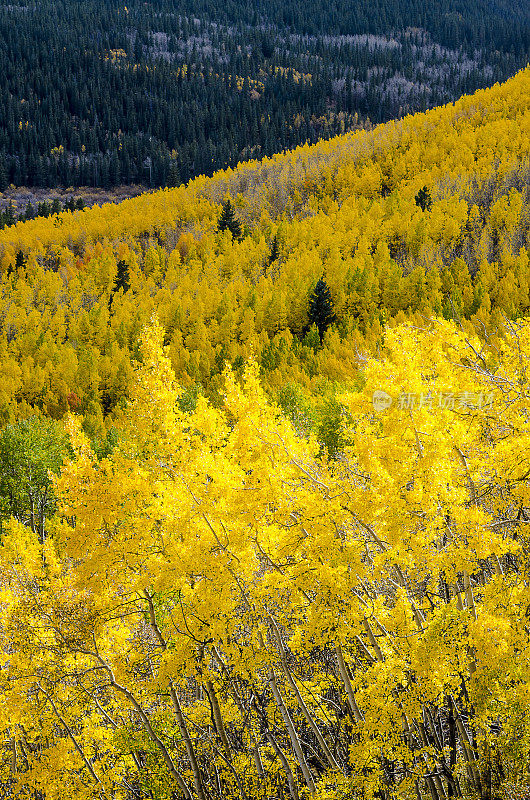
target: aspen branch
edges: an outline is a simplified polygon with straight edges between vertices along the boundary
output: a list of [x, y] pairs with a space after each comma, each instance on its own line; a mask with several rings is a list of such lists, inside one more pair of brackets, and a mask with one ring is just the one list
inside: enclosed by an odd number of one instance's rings
[[103, 785], [99, 777], [94, 770], [92, 765], [86, 756], [83, 750], [77, 740], [71, 728], [60, 712], [57, 708], [52, 698], [39, 682], [37, 685], [50, 704], [57, 718], [65, 730], [81, 758], [94, 781], [99, 784]]
[[356, 723], [363, 722], [363, 716], [357, 704], [349, 676], [347, 667], [344, 660], [341, 645], [336, 645], [335, 648], [339, 670], [343, 684], [346, 690], [347, 697], [350, 710]]
[[286, 652], [282, 642], [280, 633], [274, 620], [271, 615], [270, 619], [280, 655], [281, 663], [285, 674], [298, 702], [300, 708], [304, 716], [315, 736], [330, 766], [335, 769], [342, 771], [339, 765], [330, 750], [322, 734], [302, 697], [297, 684], [288, 666]]
[[159, 749], [166, 764], [169, 770], [183, 794], [186, 800], [192, 800], [192, 795], [183, 778], [177, 769], [170, 754], [163, 742], [157, 735], [152, 726], [147, 715], [132, 693], [128, 689], [117, 682], [113, 673], [112, 669], [105, 661], [98, 652], [92, 653], [89, 651], [83, 651], [87, 654], [95, 657], [108, 673], [111, 686], [126, 698], [138, 714], [149, 736]]
[[202, 777], [193, 745], [190, 738], [178, 698], [178, 696], [171, 680], [169, 686], [170, 695], [172, 700], [179, 727], [191, 766], [194, 778], [194, 783], [199, 800], [206, 800], [205, 794], [202, 781]]

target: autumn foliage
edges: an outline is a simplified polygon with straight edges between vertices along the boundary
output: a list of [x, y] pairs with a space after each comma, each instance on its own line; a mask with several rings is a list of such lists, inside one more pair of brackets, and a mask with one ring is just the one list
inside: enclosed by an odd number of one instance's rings
[[[221, 386], [221, 374], [226, 362], [237, 369], [252, 353], [260, 364], [263, 382], [275, 396], [286, 387], [296, 386], [307, 396], [326, 393], [334, 384], [358, 378], [360, 352], [377, 352], [384, 327], [436, 315], [462, 322], [467, 331], [497, 329], [505, 319], [524, 315], [530, 308], [528, 246], [530, 72], [524, 70], [511, 80], [442, 108], [257, 162], [250, 162], [179, 188], [156, 192], [123, 202], [20, 223], [0, 233], [0, 415], [5, 423], [38, 410], [58, 418], [68, 410], [70, 393], [75, 392], [88, 434], [103, 437], [112, 421], [112, 414], [129, 392], [139, 332], [155, 310], [163, 326], [173, 368], [182, 385], [214, 396]], [[309, 320], [309, 300], [320, 277], [330, 289], [335, 320], [321, 343], [305, 335]], [[229, 199], [244, 236], [218, 231], [222, 208]], [[128, 291], [116, 292], [119, 271], [127, 275]]]
[[[120, 204], [19, 224], [1, 233], [0, 438], [0, 785], [6, 797], [37, 800], [227, 800], [507, 799], [528, 796], [530, 753], [529, 533], [530, 479], [529, 165], [530, 71], [506, 83], [434, 111], [263, 161]], [[218, 223], [224, 206], [238, 222], [237, 235]]]
[[[529, 716], [528, 549], [525, 508], [529, 507], [528, 322], [508, 327], [501, 351], [468, 338], [450, 322], [437, 322], [420, 331], [408, 325], [387, 333], [385, 358], [365, 364], [366, 388], [342, 398], [353, 418], [351, 444], [340, 463], [316, 459], [317, 443], [300, 436], [262, 393], [255, 364], [249, 364], [241, 387], [227, 371], [223, 409], [216, 409], [201, 399], [193, 412], [180, 412], [178, 387], [156, 323], [144, 331], [129, 404], [121, 421], [119, 442], [108, 457], [98, 461], [74, 416], [67, 424], [75, 454], [55, 481], [60, 511], [44, 545], [26, 527], [13, 522], [1, 545], [1, 647], [5, 661], [1, 676], [2, 778], [16, 796], [77, 797], [296, 797], [491, 797], [526, 786], [530, 739]], [[374, 412], [371, 395], [377, 388], [397, 397], [402, 389], [424, 398], [446, 396], [457, 386], [460, 402], [405, 407], [397, 400], [384, 412]]]

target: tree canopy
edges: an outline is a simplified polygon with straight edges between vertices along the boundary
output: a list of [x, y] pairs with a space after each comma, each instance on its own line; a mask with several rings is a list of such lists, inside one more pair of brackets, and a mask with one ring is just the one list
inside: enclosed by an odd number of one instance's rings
[[336, 318], [333, 310], [334, 306], [329, 287], [322, 277], [317, 282], [315, 287], [309, 299], [309, 311], [308, 315], [310, 324], [315, 324], [318, 330], [321, 342], [326, 331]]
[[[340, 463], [318, 459], [316, 441], [301, 437], [262, 393], [255, 364], [247, 366], [243, 388], [227, 371], [224, 409], [215, 409], [200, 397], [193, 411], [181, 411], [176, 379], [162, 347], [163, 330], [155, 323], [143, 331], [133, 394], [122, 418], [120, 436], [108, 456], [98, 461], [74, 416], [67, 424], [74, 455], [53, 483], [59, 506], [52, 537], [42, 544], [32, 531], [12, 521], [0, 547], [0, 632], [2, 651], [11, 654], [0, 678], [1, 776], [19, 796], [46, 787], [46, 798], [118, 796], [136, 786], [164, 797], [360, 797], [370, 795], [485, 797], [526, 784], [530, 737], [526, 698], [530, 688], [526, 515], [530, 503], [527, 457], [529, 387], [524, 365], [528, 356], [529, 322], [510, 327], [501, 350], [470, 340], [451, 323], [441, 321], [421, 331], [406, 325], [387, 333], [385, 358], [367, 363], [365, 388], [341, 398], [351, 415], [350, 442]], [[374, 410], [373, 393], [385, 391], [393, 402], [382, 411]]]
[[132, 183], [150, 187], [175, 185], [238, 163], [398, 117], [456, 99], [462, 94], [506, 79], [527, 64], [530, 52], [530, 18], [525, 3], [493, 3], [488, 0], [442, 0], [427, 4], [409, 0], [381, 0], [368, 6], [365, 0], [331, 4], [316, 0], [231, 1], [222, 4], [213, 0], [157, 0], [156, 6], [136, 0], [44, 0], [31, 4], [16, 0], [0, 4], [0, 73], [3, 77], [0, 107], [0, 192], [10, 185], [43, 187], [98, 186], [106, 189]]
[[47, 518], [55, 511], [56, 503], [52, 483], [52, 475], [58, 473], [68, 451], [67, 438], [61, 425], [53, 420], [34, 416], [7, 426], [0, 431], [0, 526], [12, 518], [28, 525], [41, 542], [45, 539]]

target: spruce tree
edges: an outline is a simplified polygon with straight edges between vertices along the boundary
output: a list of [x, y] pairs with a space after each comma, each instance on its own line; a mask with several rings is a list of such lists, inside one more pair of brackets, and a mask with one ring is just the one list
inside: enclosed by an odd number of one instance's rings
[[121, 260], [117, 262], [117, 272], [116, 277], [113, 288], [112, 293], [113, 294], [122, 289], [124, 294], [128, 291], [130, 287], [129, 278], [129, 270], [128, 266], [125, 261]]
[[334, 307], [329, 287], [322, 277], [318, 281], [313, 292], [310, 297], [309, 304], [309, 325], [315, 324], [318, 330], [321, 343], [327, 329], [335, 320]]
[[230, 200], [228, 199], [223, 205], [221, 215], [218, 222], [218, 231], [222, 232], [228, 229], [231, 233], [233, 238], [239, 240], [242, 238], [242, 231], [240, 222], [236, 216]]
[[432, 199], [429, 192], [427, 186], [423, 186], [416, 195], [415, 198], [416, 205], [420, 207], [422, 211], [427, 211], [431, 210], [432, 206]]
[[270, 253], [269, 258], [269, 267], [278, 259], [279, 255], [279, 247], [278, 238], [276, 234], [272, 241]]
[[175, 158], [171, 158], [170, 161], [168, 174], [167, 185], [170, 187], [175, 187], [179, 186], [182, 182], [179, 170], [178, 162]]
[[10, 226], [15, 224], [17, 220], [16, 219], [14, 206], [12, 201], [10, 201], [4, 213], [4, 218], [6, 226]]
[[18, 250], [16, 254], [15, 263], [15, 268], [16, 270], [21, 269], [25, 267], [26, 261], [23, 253], [22, 250]]

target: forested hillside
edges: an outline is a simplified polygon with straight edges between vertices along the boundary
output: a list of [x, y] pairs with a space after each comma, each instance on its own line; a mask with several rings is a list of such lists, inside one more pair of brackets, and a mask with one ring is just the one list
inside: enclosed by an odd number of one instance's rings
[[[358, 379], [364, 351], [378, 352], [384, 327], [408, 320], [420, 324], [433, 314], [456, 320], [464, 329], [493, 331], [505, 321], [523, 316], [529, 308], [528, 230], [530, 82], [527, 70], [510, 81], [433, 111], [340, 138], [191, 182], [189, 186], [149, 194], [124, 202], [17, 224], [0, 232], [0, 265], [2, 269], [0, 391], [1, 416], [5, 423], [36, 409], [57, 418], [70, 409], [84, 414], [86, 431], [104, 438], [118, 406], [129, 393], [139, 331], [155, 311], [164, 327], [170, 358], [178, 379], [193, 398], [203, 391], [215, 401], [226, 362], [238, 370], [251, 355], [259, 362], [264, 383], [284, 407], [305, 410], [308, 425], [320, 425], [303, 396], [320, 397], [331, 417], [336, 384]], [[310, 297], [321, 277], [331, 293], [333, 324], [320, 330], [310, 312]], [[219, 230], [223, 202], [228, 200], [239, 231]]]
[[148, 186], [177, 185], [191, 177], [308, 142], [431, 107], [506, 78], [527, 64], [530, 53], [530, 14], [526, 3], [460, 0], [426, 3], [413, 0], [388, 0], [329, 3], [322, 0], [277, 2], [178, 2], [167, 0], [154, 3], [93, 0], [0, 1], [0, 191], [9, 184], [39, 186], [113, 186], [123, 183], [140, 183]]
[[530, 320], [530, 75], [529, 68], [508, 81], [439, 108], [264, 159], [113, 205], [72, 210], [11, 225], [0, 232], [0, 795], [10, 800], [258, 800], [516, 800], [527, 797], [530, 783], [530, 478]]

